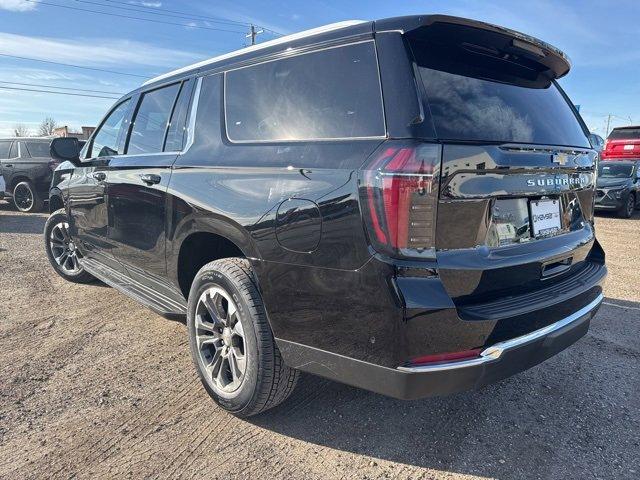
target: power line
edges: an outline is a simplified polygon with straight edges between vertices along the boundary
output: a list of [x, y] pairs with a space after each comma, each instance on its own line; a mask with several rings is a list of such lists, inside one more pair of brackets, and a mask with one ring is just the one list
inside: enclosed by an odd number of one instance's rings
[[110, 16], [154, 23], [191, 28], [195, 28], [216, 31], [241, 34], [245, 32], [240, 31], [216, 28], [203, 26], [183, 24], [184, 23], [169, 22], [161, 20], [150, 19], [128, 15], [106, 12], [78, 7], [50, 3], [38, 0], [24, 0], [24, 1], [41, 5], [86, 12]]
[[[249, 22], [243, 22], [220, 18], [206, 15], [189, 13], [177, 10], [172, 10], [162, 7], [153, 7], [142, 5], [136, 5], [134, 10], [131, 8], [131, 4], [126, 2], [115, 0], [101, 0], [104, 2], [113, 3], [127, 6], [127, 8], [123, 7], [112, 7], [152, 14], [167, 16], [175, 16], [169, 14], [176, 14], [180, 16], [179, 18], [202, 20], [208, 21], [212, 23], [217, 23], [247, 27], [251, 25]], [[284, 34], [280, 32], [260, 26], [257, 27], [282, 37]], [[97, 5], [97, 3], [86, 0], [74, 0], [83, 3], [93, 3]]]
[[32, 89], [13, 87], [1, 86], [0, 84], [0, 89], [13, 90], [33, 92], [44, 93], [73, 96], [86, 97], [97, 98], [112, 99], [116, 99], [119, 97], [102, 96], [86, 94], [75, 93], [63, 92], [59, 92], [47, 90], [36, 89]]
[[144, 75], [135, 74], [115, 71], [111, 70], [77, 65], [45, 60], [33, 58], [0, 53], [0, 56], [4, 57], [37, 62], [82, 69], [114, 74], [136, 77], [141, 78], [149, 78], [148, 76]]
[[55, 86], [20, 82], [16, 82], [0, 81], [0, 84], [5, 84], [23, 86], [33, 87], [52, 88], [56, 89], [83, 92], [95, 93], [110, 94], [115, 95], [122, 96], [123, 94], [119, 92], [115, 92], [99, 90], [94, 90], [78, 88], [64, 87]]

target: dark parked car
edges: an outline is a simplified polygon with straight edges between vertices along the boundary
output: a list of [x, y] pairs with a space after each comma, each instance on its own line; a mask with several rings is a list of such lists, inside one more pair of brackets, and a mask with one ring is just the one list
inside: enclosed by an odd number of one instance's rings
[[0, 192], [0, 198], [10, 198], [18, 210], [25, 212], [35, 212], [41, 210], [48, 197], [48, 193], [53, 171], [59, 162], [51, 159], [49, 152], [50, 138], [42, 138], [26, 137], [24, 138], [16, 138], [0, 139], [0, 174], [3, 178], [4, 190]]
[[624, 218], [630, 218], [636, 208], [640, 207], [640, 160], [638, 161], [604, 161], [599, 164], [598, 171], [597, 186], [595, 202], [595, 209], [615, 211], [620, 216]]
[[601, 285], [606, 273], [604, 253], [594, 235], [593, 208], [596, 156], [583, 123], [555, 80], [568, 73], [571, 64], [559, 50], [532, 37], [481, 22], [439, 15], [341, 23], [268, 42], [157, 77], [118, 100], [79, 155], [74, 142], [63, 138], [52, 142], [52, 153], [75, 164], [71, 177], [60, 185], [67, 207], [51, 215], [45, 230], [46, 249], [54, 269], [66, 279], [85, 283], [96, 277], [166, 316], [186, 316], [192, 356], [204, 387], [221, 406], [244, 417], [281, 403], [290, 394], [301, 370], [395, 397], [411, 399], [481, 387], [533, 366], [566, 348], [584, 335], [603, 298]]
[[[73, 163], [68, 161], [63, 161], [57, 165], [53, 173], [49, 190], [49, 211], [52, 213], [64, 207], [64, 199], [63, 190], [65, 187], [65, 182], [70, 179], [75, 167]], [[86, 142], [80, 139], [74, 148], [82, 148]]]

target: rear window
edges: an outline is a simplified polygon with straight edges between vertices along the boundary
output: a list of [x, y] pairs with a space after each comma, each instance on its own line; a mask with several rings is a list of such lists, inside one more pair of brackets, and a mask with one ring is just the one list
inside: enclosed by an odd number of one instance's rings
[[49, 142], [25, 142], [28, 152], [31, 157], [50, 157], [50, 146]]
[[319, 140], [350, 138], [377, 137], [385, 135], [385, 129], [379, 76], [373, 40], [360, 43], [327, 49], [280, 60], [271, 61], [227, 72], [225, 76], [225, 113], [227, 134], [230, 141], [245, 142]]
[[506, 142], [590, 147], [589, 141], [574, 113], [557, 86], [542, 75], [520, 66], [516, 66], [475, 52], [451, 51], [444, 46], [413, 40], [411, 46], [427, 98], [438, 138], [448, 140]]
[[607, 138], [610, 140], [625, 140], [629, 139], [640, 140], [640, 127], [638, 128], [632, 128], [616, 129], [612, 130]]

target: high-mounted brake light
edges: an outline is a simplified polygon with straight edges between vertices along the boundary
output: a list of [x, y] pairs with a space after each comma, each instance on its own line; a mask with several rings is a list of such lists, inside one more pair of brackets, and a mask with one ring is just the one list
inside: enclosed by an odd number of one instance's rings
[[360, 191], [365, 219], [371, 242], [376, 250], [391, 256], [427, 258], [435, 258], [435, 224], [439, 179], [440, 154], [441, 150], [439, 145], [414, 142], [385, 143], [373, 156], [373, 160], [363, 169], [361, 178]]

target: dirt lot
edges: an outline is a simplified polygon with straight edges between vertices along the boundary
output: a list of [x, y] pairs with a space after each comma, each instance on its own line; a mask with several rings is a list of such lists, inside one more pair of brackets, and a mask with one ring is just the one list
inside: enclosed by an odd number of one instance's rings
[[215, 407], [198, 382], [189, 357], [185, 325], [162, 318], [108, 287], [71, 285], [56, 276], [47, 263], [40, 238], [46, 215], [22, 215], [0, 202], [0, 478], [103, 478], [107, 477], [331, 479], [372, 478], [528, 478], [640, 478], [640, 214], [627, 221], [604, 215], [597, 218], [598, 235], [608, 254], [610, 273], [606, 287], [606, 302], [593, 322], [590, 333], [573, 347], [534, 369], [478, 392], [414, 402], [397, 401], [313, 377], [305, 377], [290, 400], [269, 413], [249, 421], [236, 419]]

